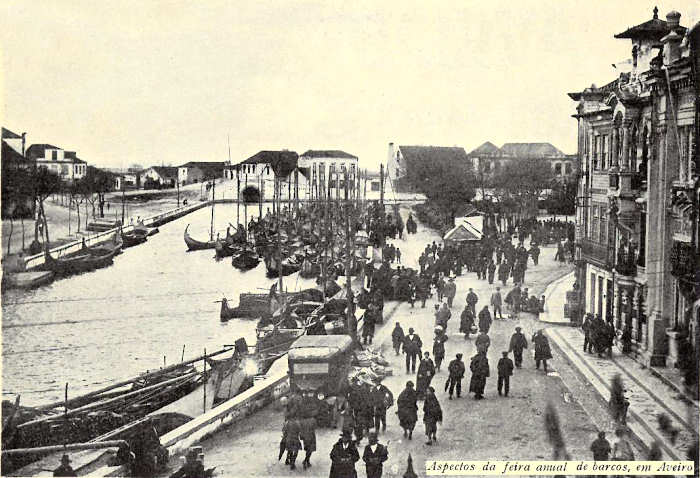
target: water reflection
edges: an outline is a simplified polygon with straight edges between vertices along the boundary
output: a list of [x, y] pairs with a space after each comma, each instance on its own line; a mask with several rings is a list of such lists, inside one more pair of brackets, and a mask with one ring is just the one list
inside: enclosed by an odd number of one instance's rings
[[[186, 224], [190, 223], [190, 234], [196, 238], [207, 239], [212, 210], [203, 208], [183, 218], [160, 227], [160, 233], [149, 238], [148, 243], [123, 251], [108, 268], [61, 280], [33, 291], [10, 291], [2, 296], [3, 352], [3, 399], [21, 393], [23, 404], [28, 405], [62, 399], [64, 383], [69, 382], [69, 394], [74, 396], [104, 384], [162, 366], [164, 358], [168, 365], [181, 360], [184, 345], [186, 358], [202, 354], [205, 347], [212, 352], [242, 336], [250, 343], [254, 343], [254, 321], [233, 320], [222, 325], [218, 316], [220, 304], [214, 302], [225, 296], [237, 303], [239, 292], [265, 292], [274, 281], [266, 277], [263, 263], [251, 271], [241, 272], [231, 266], [230, 258], [215, 262], [213, 250], [187, 252], [182, 237]], [[236, 223], [236, 204], [216, 205], [215, 228], [223, 232], [229, 223]], [[313, 281], [301, 279], [296, 274], [285, 278], [285, 287], [291, 290], [312, 286]], [[249, 218], [257, 214], [258, 208], [248, 207]]]

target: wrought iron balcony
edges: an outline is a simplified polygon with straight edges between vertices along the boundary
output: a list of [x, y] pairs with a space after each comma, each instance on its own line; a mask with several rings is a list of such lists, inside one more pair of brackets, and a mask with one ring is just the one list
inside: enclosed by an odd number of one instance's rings
[[619, 248], [617, 252], [617, 258], [615, 266], [616, 271], [621, 275], [632, 276], [636, 275], [637, 269], [637, 253], [636, 248], [630, 247], [626, 249]]

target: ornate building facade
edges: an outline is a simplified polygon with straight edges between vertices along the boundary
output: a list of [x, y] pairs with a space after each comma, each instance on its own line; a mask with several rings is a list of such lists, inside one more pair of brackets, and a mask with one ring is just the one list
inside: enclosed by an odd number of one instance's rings
[[631, 71], [623, 73], [614, 81], [602, 87], [593, 86], [568, 95], [577, 102], [579, 179], [577, 205], [577, 282], [582, 310], [613, 322], [617, 330], [630, 327], [635, 348], [647, 365], [677, 367], [700, 343], [700, 263], [698, 251], [699, 168], [698, 147], [698, 52], [700, 45], [700, 24], [689, 30], [680, 25], [680, 13], [671, 11], [662, 21], [655, 7], [652, 19], [614, 36], [631, 42]]

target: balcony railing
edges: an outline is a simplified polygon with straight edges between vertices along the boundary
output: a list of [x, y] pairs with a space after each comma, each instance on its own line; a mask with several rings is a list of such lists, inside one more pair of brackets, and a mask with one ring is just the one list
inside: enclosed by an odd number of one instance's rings
[[584, 260], [592, 262], [603, 267], [609, 267], [610, 263], [608, 249], [609, 248], [605, 245], [585, 238], [581, 240], [581, 247], [582, 257]]
[[625, 249], [621, 248], [617, 250], [617, 258], [615, 266], [616, 271], [620, 274], [628, 276], [632, 276], [636, 275], [637, 269], [637, 252], [635, 247], [629, 247]]

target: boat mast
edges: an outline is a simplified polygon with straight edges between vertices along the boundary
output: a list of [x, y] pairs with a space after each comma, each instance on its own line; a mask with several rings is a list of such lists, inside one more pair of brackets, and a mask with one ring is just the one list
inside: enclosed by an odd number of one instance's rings
[[282, 259], [281, 236], [282, 229], [281, 225], [280, 206], [280, 180], [275, 173], [275, 188], [276, 202], [277, 230], [278, 262], [277, 266], [278, 274], [278, 284], [279, 292], [281, 295], [284, 291], [283, 286], [283, 268]]
[[212, 204], [211, 215], [210, 236], [210, 240], [214, 240], [214, 217], [215, 195], [215, 177], [213, 177], [212, 182]]

